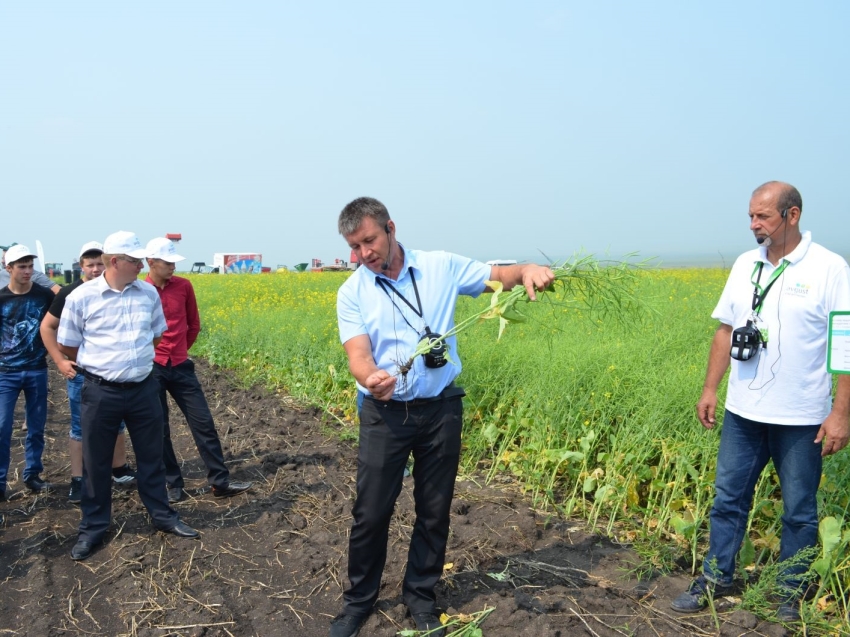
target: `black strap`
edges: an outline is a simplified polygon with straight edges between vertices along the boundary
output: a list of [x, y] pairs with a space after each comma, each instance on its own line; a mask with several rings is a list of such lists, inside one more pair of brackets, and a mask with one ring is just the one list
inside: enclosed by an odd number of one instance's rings
[[[396, 303], [393, 297], [387, 289], [387, 286], [397, 296], [418, 316], [424, 321], [423, 311], [419, 293], [412, 267], [408, 267], [408, 272], [411, 278], [414, 289], [418, 308], [414, 307], [406, 297], [402, 294], [387, 280], [380, 277], [376, 277], [376, 281], [387, 295], [393, 304], [399, 311], [403, 319], [415, 332], [420, 333], [409, 322], [401, 309]], [[429, 334], [430, 330], [426, 324], [425, 332]]]
[[764, 265], [764, 261], [759, 261], [757, 268], [758, 272], [754, 286], [752, 309], [754, 313], [758, 314], [762, 304], [769, 291], [775, 282], [784, 271], [789, 262], [783, 259], [781, 266], [774, 271], [767, 285], [761, 293], [759, 284]]

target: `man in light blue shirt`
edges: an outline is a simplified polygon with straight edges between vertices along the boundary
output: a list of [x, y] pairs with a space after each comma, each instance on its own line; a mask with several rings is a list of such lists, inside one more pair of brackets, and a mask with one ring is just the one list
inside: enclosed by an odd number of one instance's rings
[[362, 265], [338, 290], [338, 321], [341, 339], [349, 360], [349, 367], [361, 393], [357, 486], [349, 548], [349, 586], [344, 592], [344, 610], [331, 622], [330, 637], [350, 637], [357, 635], [376, 602], [385, 561], [389, 524], [408, 456], [413, 453], [416, 513], [402, 595], [418, 630], [439, 637], [444, 634], [436, 608], [435, 587], [442, 573], [449, 528], [450, 510], [461, 445], [463, 390], [453, 383], [462, 369], [454, 337], [446, 338], [445, 347], [432, 348], [431, 353], [415, 358], [408, 370], [406, 364], [422, 339], [446, 333], [453, 327], [456, 301], [460, 294], [475, 297], [487, 290], [486, 281], [501, 282], [505, 289], [524, 284], [531, 299], [535, 299], [535, 290], [547, 288], [555, 278], [550, 268], [536, 265], [490, 266], [455, 254], [408, 250], [396, 240], [394, 223], [382, 202], [364, 196], [349, 203], [339, 215], [338, 228]]

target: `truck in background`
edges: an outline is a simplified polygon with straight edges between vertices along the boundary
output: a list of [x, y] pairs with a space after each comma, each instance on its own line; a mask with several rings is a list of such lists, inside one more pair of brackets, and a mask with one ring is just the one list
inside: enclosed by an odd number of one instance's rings
[[258, 274], [263, 271], [262, 262], [262, 255], [259, 253], [215, 253], [213, 259], [213, 268], [217, 268], [221, 274]]
[[190, 273], [204, 274], [213, 273], [219, 273], [219, 269], [211, 266], [207, 266], [205, 262], [194, 262], [190, 270]]

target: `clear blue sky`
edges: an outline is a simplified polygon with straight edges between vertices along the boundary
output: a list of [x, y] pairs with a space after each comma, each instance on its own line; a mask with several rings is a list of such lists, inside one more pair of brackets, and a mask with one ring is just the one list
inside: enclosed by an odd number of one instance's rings
[[748, 229], [747, 206], [751, 190], [768, 179], [790, 181], [804, 198], [803, 229], [812, 230], [815, 240], [846, 256], [850, 254], [850, 3], [842, 2], [423, 2], [91, 2], [9, 2], [0, 2], [0, 243], [43, 241], [48, 261], [70, 263], [82, 243], [120, 229], [135, 231], [143, 241], [172, 231], [184, 234], [179, 249], [189, 260], [211, 262], [214, 251], [262, 251], [266, 266], [349, 257], [346, 245], [336, 232], [337, 213], [349, 200], [365, 194], [383, 200], [397, 224], [399, 239], [409, 247], [449, 250], [477, 258], [565, 258], [579, 250], [616, 255], [633, 251], [674, 261], [685, 256], [726, 262], [754, 244]]

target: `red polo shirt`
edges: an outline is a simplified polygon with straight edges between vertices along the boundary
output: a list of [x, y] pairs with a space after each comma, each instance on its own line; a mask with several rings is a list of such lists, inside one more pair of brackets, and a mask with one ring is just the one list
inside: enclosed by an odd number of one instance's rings
[[201, 329], [200, 319], [196, 299], [192, 285], [187, 279], [177, 276], [172, 276], [162, 288], [156, 286], [148, 274], [146, 281], [155, 287], [159, 294], [167, 324], [167, 329], [155, 351], [155, 363], [166, 366], [170, 360], [172, 366], [178, 365], [188, 359], [188, 351], [195, 341]]

